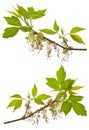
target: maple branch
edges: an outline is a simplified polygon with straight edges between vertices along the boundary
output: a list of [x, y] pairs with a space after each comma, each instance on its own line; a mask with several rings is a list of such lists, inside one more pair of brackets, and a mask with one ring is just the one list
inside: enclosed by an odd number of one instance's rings
[[[66, 50], [81, 51], [87, 51], [87, 48], [78, 48], [68, 47], [70, 46], [66, 47], [65, 47], [58, 43], [44, 36], [43, 35], [43, 39], [55, 44], [56, 45]], [[38, 32], [36, 31], [34, 31], [34, 34], [38, 34]]]
[[[17, 119], [12, 120], [4, 122], [4, 124], [7, 124], [19, 121], [24, 120], [30, 117], [31, 117], [37, 113], [50, 106], [50, 103], [47, 104], [40, 108], [35, 111], [29, 115], [27, 116], [23, 116]], [[52, 103], [54, 103], [58, 100], [54, 99], [56, 100], [52, 101]]]

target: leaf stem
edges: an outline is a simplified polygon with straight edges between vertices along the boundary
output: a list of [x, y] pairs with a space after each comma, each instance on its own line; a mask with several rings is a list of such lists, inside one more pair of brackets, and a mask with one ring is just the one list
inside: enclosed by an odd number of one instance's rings
[[32, 18], [30, 18], [30, 27], [33, 28], [32, 22]]

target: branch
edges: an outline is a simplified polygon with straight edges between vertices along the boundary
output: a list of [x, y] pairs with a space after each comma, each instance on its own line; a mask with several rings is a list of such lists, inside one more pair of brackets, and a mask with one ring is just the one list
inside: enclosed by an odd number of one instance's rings
[[[62, 48], [63, 49], [67, 50], [80, 51], [87, 51], [87, 48], [75, 48], [69, 47], [65, 47], [54, 41], [44, 36], [43, 35], [43, 39], [55, 44], [56, 45]], [[34, 34], [38, 34], [38, 32], [34, 31]]]
[[[19, 121], [27, 119], [27, 118], [31, 117], [37, 113], [50, 106], [50, 103], [49, 103], [44, 106], [38, 109], [29, 115], [25, 117], [26, 116], [23, 116], [20, 118], [8, 121], [4, 122], [4, 124], [7, 124]], [[54, 99], [56, 100], [52, 101], [52, 103], [54, 103], [58, 100]]]

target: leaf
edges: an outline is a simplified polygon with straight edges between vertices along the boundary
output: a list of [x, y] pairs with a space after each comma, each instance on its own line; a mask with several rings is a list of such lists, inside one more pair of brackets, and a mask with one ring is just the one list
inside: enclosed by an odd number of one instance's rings
[[32, 7], [28, 7], [27, 10], [30, 17], [31, 17], [31, 16], [34, 12], [34, 8]]
[[73, 102], [72, 105], [74, 111], [77, 115], [86, 116], [87, 116], [87, 112], [84, 105], [80, 103], [76, 102]]
[[37, 90], [38, 92], [36, 85], [34, 83], [34, 87], [32, 89], [32, 95], [34, 98], [37, 94]]
[[31, 15], [32, 19], [37, 19], [42, 17], [46, 15], [45, 14], [46, 9], [42, 10], [34, 11], [35, 12], [31, 14], [33, 15]]
[[59, 85], [58, 81], [54, 78], [46, 78], [47, 80], [47, 84], [46, 82], [47, 85], [55, 90], [58, 90], [59, 89]]
[[68, 93], [73, 95], [74, 94], [78, 94], [70, 89], [68, 92]]
[[44, 105], [44, 103], [41, 99], [37, 97], [37, 98], [34, 99], [35, 102], [39, 105]]
[[82, 44], [85, 44], [82, 38], [76, 34], [70, 34], [71, 38], [75, 41]]
[[10, 98], [17, 98], [22, 99], [21, 95], [17, 94], [12, 95]]
[[21, 31], [26, 32], [30, 32], [31, 30], [32, 29], [26, 26], [22, 26], [20, 27]]
[[54, 23], [53, 28], [57, 33], [59, 31], [59, 27], [55, 19]]
[[62, 110], [65, 114], [66, 115], [71, 111], [71, 107], [72, 107], [71, 103], [68, 101], [64, 101], [62, 104], [61, 108], [61, 112]]
[[18, 14], [18, 12], [12, 11], [8, 11], [9, 13], [17, 17], [21, 18], [21, 15]]
[[64, 81], [66, 77], [66, 73], [63, 66], [61, 64], [61, 66], [57, 72], [56, 73], [56, 74], [59, 84], [60, 82], [61, 86]]
[[15, 99], [11, 101], [7, 107], [7, 108], [12, 107], [14, 107], [14, 110], [12, 111], [14, 111], [21, 107], [22, 103], [22, 100], [20, 99]]
[[19, 28], [17, 27], [9, 27], [5, 29], [3, 34], [3, 38], [5, 38], [14, 37], [17, 33], [19, 30]]
[[85, 86], [73, 86], [72, 90], [78, 90], [84, 87]]
[[71, 33], [76, 33], [80, 31], [85, 30], [85, 28], [77, 27], [73, 27], [70, 32]]
[[45, 100], [51, 97], [50, 95], [45, 94], [41, 94], [36, 97], [42, 99], [40, 100]]
[[34, 12], [34, 8], [32, 7], [28, 7], [27, 9], [29, 12], [30, 14], [30, 12], [33, 13]]
[[10, 98], [15, 98], [15, 99], [11, 101], [7, 107], [7, 108], [12, 107], [14, 107], [14, 110], [12, 111], [14, 111], [19, 108], [21, 107], [22, 103], [22, 99], [21, 95], [17, 94], [13, 94], [15, 95], [10, 96]]
[[68, 79], [64, 81], [61, 87], [62, 89], [67, 90], [71, 89], [73, 84], [74, 84], [74, 81], [76, 80]]
[[25, 8], [24, 8], [21, 6], [17, 5], [18, 9], [16, 10], [20, 15], [25, 17], [26, 19], [28, 17], [28, 13]]
[[56, 32], [50, 29], [44, 28], [46, 29], [41, 29], [40, 31], [47, 34], [51, 34], [52, 35], [56, 33]]
[[83, 98], [83, 96], [70, 95], [69, 98], [70, 101], [75, 102], [81, 101]]
[[8, 24], [16, 26], [21, 26], [21, 22], [20, 21], [17, 17], [13, 16], [9, 17], [4, 17]]

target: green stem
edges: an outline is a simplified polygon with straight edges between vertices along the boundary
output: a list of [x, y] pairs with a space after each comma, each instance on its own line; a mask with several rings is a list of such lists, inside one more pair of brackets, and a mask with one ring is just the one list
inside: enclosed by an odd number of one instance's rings
[[30, 26], [27, 20], [24, 18], [24, 20], [25, 24], [29, 27]]
[[30, 27], [33, 28], [32, 22], [32, 18], [30, 18]]

